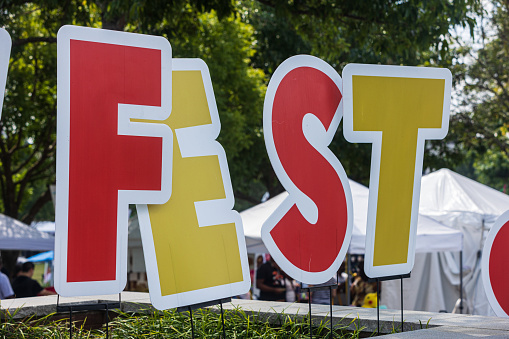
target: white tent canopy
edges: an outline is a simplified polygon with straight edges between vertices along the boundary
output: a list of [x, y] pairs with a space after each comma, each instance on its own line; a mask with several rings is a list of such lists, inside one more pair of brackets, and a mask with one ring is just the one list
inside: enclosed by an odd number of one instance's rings
[[0, 249], [5, 250], [24, 250], [43, 251], [54, 250], [54, 237], [48, 233], [42, 232], [17, 220], [2, 214], [0, 214]]
[[[465, 310], [469, 313], [484, 315], [494, 315], [487, 301], [480, 275], [480, 256], [486, 235], [498, 216], [509, 209], [509, 196], [482, 184], [447, 169], [442, 169], [422, 177], [420, 205], [420, 213], [425, 215], [443, 224], [462, 232], [464, 236], [463, 257]], [[405, 308], [414, 310], [433, 311], [446, 310], [450, 312], [459, 296], [460, 275], [459, 258], [459, 253], [447, 252], [429, 254], [417, 256], [411, 278], [405, 280], [405, 291], [404, 300]], [[396, 287], [400, 282], [386, 282], [382, 292], [382, 298], [388, 307], [399, 307], [400, 300], [399, 291]]]
[[268, 251], [263, 243], [261, 239], [261, 226], [282, 202], [288, 196], [288, 192], [284, 192], [264, 202], [254, 206], [240, 213], [242, 220], [247, 249], [248, 253], [268, 253]]
[[492, 188], [447, 169], [442, 169], [422, 177], [421, 188], [420, 214], [435, 216], [460, 212], [476, 213], [488, 217], [497, 217], [509, 209], [509, 196]]
[[42, 221], [38, 222], [32, 222], [31, 227], [35, 227], [39, 231], [48, 233], [52, 235], [55, 235], [55, 222], [53, 221]]
[[129, 218], [128, 229], [128, 272], [144, 272], [146, 271], [143, 252], [139, 222], [137, 216]]
[[[460, 251], [462, 247], [462, 233], [439, 224], [431, 219], [424, 216], [420, 215], [418, 220], [416, 248], [416, 252], [455, 251]], [[263, 224], [267, 219], [288, 195], [286, 191], [262, 203], [240, 213], [244, 227], [244, 231], [248, 253], [259, 253], [268, 252], [261, 239], [261, 228]], [[349, 252], [353, 254], [363, 254], [365, 247], [366, 227], [368, 200], [369, 189], [364, 186], [356, 182], [349, 180], [352, 193], [353, 206], [354, 212], [354, 225]]]
[[[429, 218], [420, 214], [418, 218], [417, 230], [416, 253], [424, 253], [446, 251], [460, 251], [462, 247], [462, 236], [461, 232], [455, 230], [444, 226]], [[360, 184], [350, 180], [350, 185], [352, 192], [352, 196], [354, 211], [354, 226], [351, 243], [349, 249], [349, 253], [354, 254], [365, 254], [366, 231], [369, 189]]]

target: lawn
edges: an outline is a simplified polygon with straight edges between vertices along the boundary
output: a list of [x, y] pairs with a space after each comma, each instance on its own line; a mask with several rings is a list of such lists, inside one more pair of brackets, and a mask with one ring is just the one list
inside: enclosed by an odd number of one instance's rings
[[[110, 338], [126, 338], [131, 339], [144, 338], [191, 338], [191, 319], [188, 312], [180, 313], [173, 310], [166, 311], [155, 311], [149, 314], [142, 315], [122, 314], [109, 323], [109, 330]], [[282, 314], [274, 326], [260, 320], [255, 316], [248, 317], [242, 310], [226, 310], [225, 315], [225, 330], [227, 338], [309, 338], [309, 329], [306, 317], [297, 322], [290, 317]], [[0, 325], [0, 337], [5, 338], [69, 338], [69, 327], [66, 319], [51, 321], [51, 315], [41, 319], [27, 319], [23, 322], [7, 317]], [[194, 334], [195, 338], [223, 338], [220, 312], [209, 309], [201, 309], [193, 311]], [[74, 329], [72, 338], [106, 338], [106, 329], [88, 330], [81, 327]], [[329, 324], [324, 322], [313, 327], [313, 338], [330, 338]], [[359, 331], [348, 331], [343, 327], [336, 327], [333, 338], [359, 338]]]

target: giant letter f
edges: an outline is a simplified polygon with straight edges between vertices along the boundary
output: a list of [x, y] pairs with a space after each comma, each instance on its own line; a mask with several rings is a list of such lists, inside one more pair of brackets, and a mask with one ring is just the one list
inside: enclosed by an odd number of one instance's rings
[[125, 288], [127, 273], [127, 225], [129, 204], [158, 204], [166, 202], [171, 195], [172, 135], [171, 129], [163, 124], [131, 122], [131, 118], [163, 120], [169, 117], [171, 109], [171, 46], [164, 38], [80, 27], [64, 26], [58, 33], [58, 105], [57, 156], [57, 200], [56, 221], [57, 233], [55, 253], [56, 289], [63, 296], [119, 293]]

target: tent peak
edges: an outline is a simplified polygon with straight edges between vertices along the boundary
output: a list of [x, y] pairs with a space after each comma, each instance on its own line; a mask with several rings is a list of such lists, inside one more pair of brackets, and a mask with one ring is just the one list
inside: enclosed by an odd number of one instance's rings
[[446, 168], [444, 168], [423, 176], [421, 182], [421, 193], [420, 212], [424, 214], [428, 214], [432, 215], [437, 213], [454, 212], [463, 212], [476, 213], [482, 215], [499, 215], [509, 209], [509, 196], [490, 187], [455, 172]]

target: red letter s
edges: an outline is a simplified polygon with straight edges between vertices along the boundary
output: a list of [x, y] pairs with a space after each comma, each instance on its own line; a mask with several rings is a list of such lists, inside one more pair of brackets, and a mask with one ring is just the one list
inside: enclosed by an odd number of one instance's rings
[[323, 283], [334, 275], [343, 260], [350, 241], [352, 228], [352, 214], [351, 193], [347, 177], [340, 162], [327, 147], [332, 140], [342, 116], [341, 78], [333, 68], [325, 62], [317, 58], [309, 56], [295, 56], [287, 60], [278, 67], [269, 84], [265, 101], [263, 122], [266, 145], [270, 160], [279, 179], [289, 193], [289, 197], [282, 203], [263, 225], [262, 238], [271, 254], [282, 269], [296, 279], [308, 283]]

